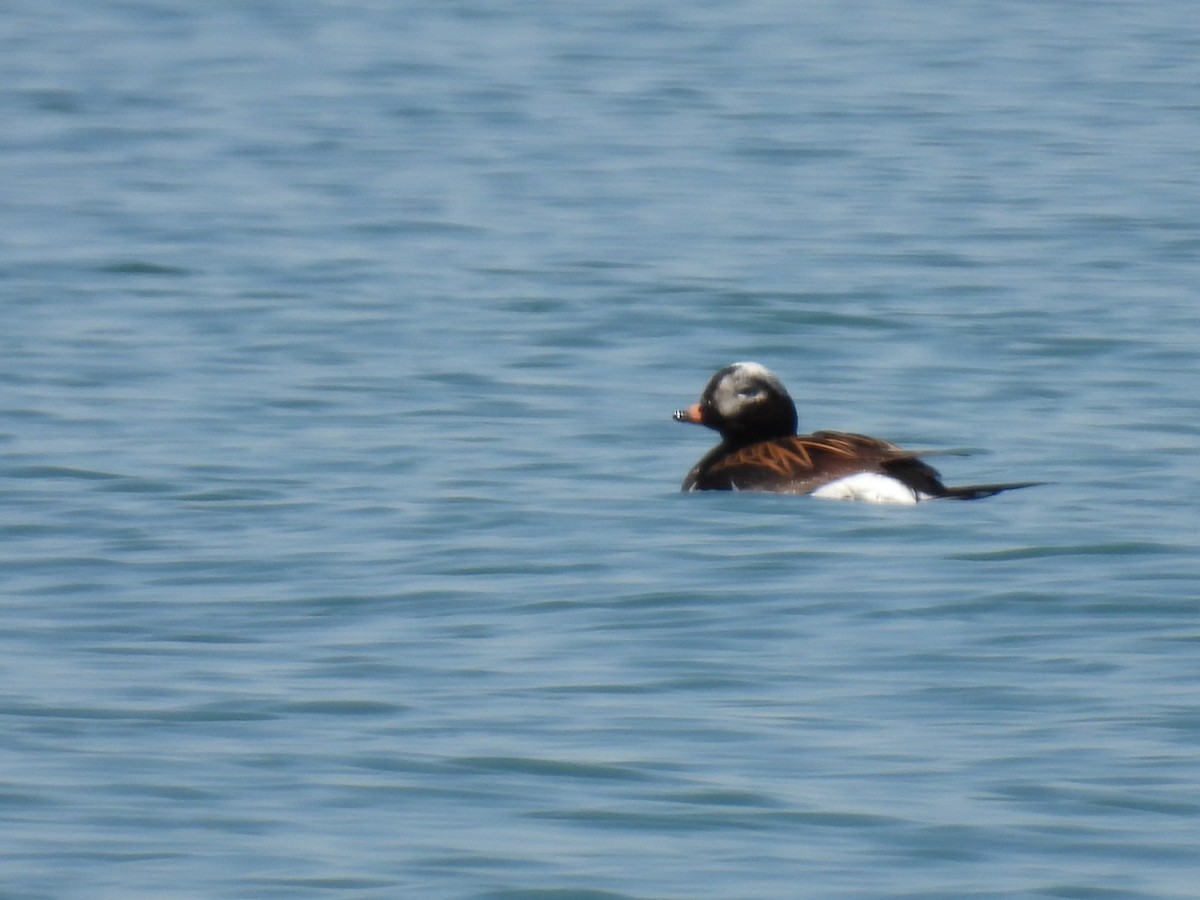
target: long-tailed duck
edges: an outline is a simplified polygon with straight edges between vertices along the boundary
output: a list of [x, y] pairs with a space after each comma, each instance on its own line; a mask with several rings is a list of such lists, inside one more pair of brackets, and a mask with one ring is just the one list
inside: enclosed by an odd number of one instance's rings
[[991, 496], [1003, 491], [1035, 485], [1042, 482], [1024, 482], [947, 487], [937, 471], [912, 452], [875, 438], [851, 433], [823, 431], [798, 436], [795, 404], [778, 377], [764, 366], [751, 362], [738, 362], [716, 371], [706, 386], [698, 403], [674, 413], [674, 420], [704, 425], [719, 432], [722, 441], [700, 459], [683, 480], [682, 491], [732, 490], [803, 494], [827, 498], [906, 504], [937, 498], [969, 500]]

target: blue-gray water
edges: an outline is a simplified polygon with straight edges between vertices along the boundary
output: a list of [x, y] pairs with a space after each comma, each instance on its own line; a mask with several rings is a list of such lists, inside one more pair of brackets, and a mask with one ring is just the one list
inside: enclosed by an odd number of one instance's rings
[[[1200, 29], [1191, 2], [643, 2], [10, 0], [0, 23], [0, 896], [8, 898], [371, 898], [1196, 897], [1200, 874], [1200, 558], [1197, 395], [1200, 378]], [[936, 460], [950, 483], [1039, 478], [1054, 484], [977, 503], [884, 508], [783, 497], [677, 494], [677, 484], [713, 436], [670, 420], [720, 364], [753, 358], [776, 368], [799, 401], [803, 426], [861, 431], [913, 446], [975, 449]]]

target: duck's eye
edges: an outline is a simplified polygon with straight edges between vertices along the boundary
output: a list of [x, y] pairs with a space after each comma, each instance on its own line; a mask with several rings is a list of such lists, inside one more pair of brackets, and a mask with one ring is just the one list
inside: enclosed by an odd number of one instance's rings
[[762, 392], [760, 387], [756, 386], [745, 386], [738, 389], [737, 394], [738, 398], [751, 398], [759, 396]]

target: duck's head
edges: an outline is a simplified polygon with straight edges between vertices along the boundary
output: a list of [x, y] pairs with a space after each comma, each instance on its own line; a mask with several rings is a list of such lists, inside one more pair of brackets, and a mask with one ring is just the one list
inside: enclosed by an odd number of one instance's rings
[[718, 370], [710, 379], [697, 403], [674, 413], [674, 420], [704, 425], [717, 431], [727, 443], [747, 444], [796, 434], [798, 422], [795, 405], [779, 378], [766, 367], [754, 362], [738, 362]]

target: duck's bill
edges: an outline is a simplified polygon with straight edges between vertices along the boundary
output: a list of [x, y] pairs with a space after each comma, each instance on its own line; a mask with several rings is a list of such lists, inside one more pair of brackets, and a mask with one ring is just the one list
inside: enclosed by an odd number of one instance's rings
[[697, 424], [703, 424], [703, 419], [700, 404], [696, 403], [686, 409], [676, 410], [673, 415], [674, 420], [682, 422], [687, 422]]

